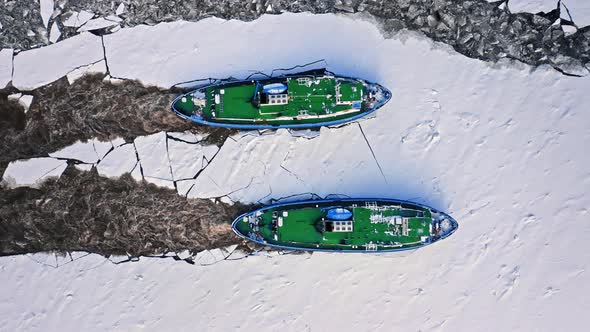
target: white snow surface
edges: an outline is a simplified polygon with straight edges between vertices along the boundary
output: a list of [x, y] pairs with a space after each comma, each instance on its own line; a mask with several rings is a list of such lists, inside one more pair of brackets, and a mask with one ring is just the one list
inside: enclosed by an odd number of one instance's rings
[[[39, 264], [47, 260], [25, 256], [0, 258], [0, 283], [11, 287], [0, 287], [0, 326], [8, 331], [199, 330], [288, 331], [327, 330], [456, 331], [473, 330], [568, 331], [584, 329], [590, 289], [590, 232], [589, 213], [590, 155], [584, 150], [589, 144], [590, 77], [567, 77], [546, 66], [535, 69], [515, 62], [491, 64], [462, 56], [445, 46], [413, 33], [404, 33], [385, 40], [370, 22], [332, 15], [288, 14], [244, 22], [210, 19], [197, 23], [178, 22], [124, 29], [105, 38], [112, 75], [126, 77], [161, 86], [199, 77], [239, 75], [251, 69], [266, 70], [326, 58], [330, 71], [377, 81], [392, 90], [392, 100], [376, 113], [376, 117], [338, 128], [323, 128], [316, 138], [295, 137], [284, 129], [273, 133], [241, 132], [227, 139], [217, 155], [195, 181], [182, 184], [192, 198], [224, 196], [247, 203], [307, 192], [411, 199], [448, 212], [461, 224], [458, 231], [447, 239], [410, 253], [378, 255], [326, 254], [257, 256], [235, 261], [225, 261], [205, 267], [158, 259], [143, 259], [140, 263], [115, 265], [94, 254], [56, 268]], [[145, 177], [169, 185], [172, 179], [164, 132], [135, 139]], [[105, 175], [131, 171], [139, 178], [133, 144], [124, 144], [107, 155], [97, 169], [113, 157]], [[219, 250], [200, 255], [207, 264], [219, 258]], [[263, 52], [252, 52], [254, 45], [274, 45]], [[351, 53], [350, 40], [363, 48]]]
[[[351, 52], [350, 36], [355, 35], [355, 45], [368, 45], [382, 39], [377, 28], [370, 22], [359, 20], [352, 24], [350, 18], [332, 15], [290, 14], [281, 15], [264, 15], [259, 19], [249, 22], [233, 20], [227, 21], [215, 18], [208, 18], [195, 23], [183, 21], [159, 24], [151, 27], [143, 25], [121, 30], [116, 33], [104, 36], [107, 57], [111, 74], [116, 77], [141, 79], [145, 84], [169, 87], [180, 82], [209, 77], [224, 78], [229, 76], [244, 77], [257, 71], [264, 71], [270, 73], [272, 69], [289, 67], [324, 59], [328, 62], [331, 70], [375, 80], [377, 72], [369, 67], [359, 65], [376, 62], [377, 51], [373, 50], [366, 50]], [[273, 45], [265, 48], [263, 52], [253, 51], [252, 46]], [[277, 31], [289, 31], [289, 39]], [[301, 25], [302, 18], [306, 21], [305, 25]], [[358, 34], [360, 29], [366, 34]]]
[[62, 77], [68, 73], [80, 67], [94, 63], [104, 59], [104, 55], [101, 41], [101, 37], [96, 36], [86, 32], [64, 40], [58, 43], [44, 47], [21, 52], [14, 57], [14, 66], [13, 85], [17, 88], [23, 90], [33, 89], [52, 82]]
[[13, 49], [0, 49], [0, 89], [5, 88], [12, 79], [13, 59]]
[[35, 188], [44, 180], [50, 177], [59, 177], [63, 172], [67, 166], [66, 161], [50, 158], [32, 158], [34, 159], [11, 161], [3, 174], [2, 181], [3, 183], [8, 185], [9, 188], [24, 187], [26, 186]]

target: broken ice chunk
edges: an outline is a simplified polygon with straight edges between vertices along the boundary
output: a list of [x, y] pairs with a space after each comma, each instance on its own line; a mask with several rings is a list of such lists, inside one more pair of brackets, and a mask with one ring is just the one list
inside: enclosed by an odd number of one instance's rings
[[567, 36], [575, 33], [576, 31], [577, 33], [577, 28], [575, 26], [569, 25], [561, 25], [562, 30], [563, 30], [565, 35]]
[[108, 154], [98, 163], [97, 168], [98, 172], [101, 176], [114, 177], [118, 177], [125, 173], [133, 171], [137, 163], [137, 160], [133, 144], [130, 143], [116, 147], [115, 149]]
[[44, 25], [47, 30], [48, 27], [48, 23], [54, 10], [54, 1], [52, 0], [40, 0], [40, 12], [42, 19]]
[[83, 25], [93, 18], [94, 14], [90, 12], [86, 11], [82, 11], [80, 12], [71, 12], [71, 14], [67, 19], [62, 21], [63, 25], [67, 27], [79, 27]]
[[94, 63], [104, 59], [104, 54], [102, 46], [101, 37], [93, 35], [90, 33], [83, 33], [76, 36], [65, 39], [61, 42], [44, 47], [29, 50], [18, 53], [14, 58], [14, 73], [12, 81], [14, 86], [19, 89], [24, 90], [34, 89], [38, 87], [52, 82], [62, 77], [67, 73], [79, 67]]
[[116, 10], [116, 15], [120, 15], [119, 16], [126, 12], [125, 5], [124, 3], [120, 3]]
[[20, 93], [16, 93], [18, 94], [13, 94], [8, 96], [9, 101], [10, 100], [15, 100], [19, 102], [19, 104], [23, 106], [25, 114], [28, 111], [33, 99], [33, 95], [23, 95]]
[[84, 142], [78, 141], [72, 145], [64, 148], [58, 151], [49, 154], [51, 157], [58, 158], [74, 159], [86, 163], [96, 163], [99, 158], [97, 154], [95, 149], [93, 140], [88, 140], [90, 141]]
[[114, 19], [101, 18], [93, 19], [89, 21], [78, 29], [78, 32], [86, 31], [90, 31], [102, 29], [111, 27], [118, 26], [121, 19], [118, 18], [114, 16], [108, 18], [116, 18], [116, 20]]
[[49, 39], [51, 43], [55, 43], [59, 38], [61, 35], [58, 24], [54, 22], [52, 25], [50, 33], [50, 37]]
[[13, 56], [13, 49], [1, 49], [0, 52], [0, 89], [4, 88], [12, 80]]
[[52, 158], [35, 158], [33, 159], [12, 161], [6, 169], [2, 179], [2, 182], [10, 188], [13, 188], [25, 186], [36, 188], [40, 185], [41, 182], [50, 177], [59, 177], [67, 167], [66, 161]]

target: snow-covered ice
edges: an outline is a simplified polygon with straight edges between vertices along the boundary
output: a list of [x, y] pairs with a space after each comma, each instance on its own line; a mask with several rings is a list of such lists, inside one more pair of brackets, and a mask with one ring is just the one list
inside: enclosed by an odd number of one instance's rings
[[13, 49], [0, 49], [0, 89], [4, 88], [12, 80], [13, 58]]
[[[209, 77], [222, 78], [231, 76], [244, 77], [257, 71], [271, 72], [274, 68], [285, 68], [326, 58], [331, 70], [369, 79], [375, 79], [378, 73], [370, 67], [358, 65], [376, 62], [377, 51], [363, 48], [362, 52], [351, 52], [350, 36], [355, 35], [355, 45], [373, 45], [383, 40], [377, 27], [367, 21], [358, 20], [353, 24], [350, 18], [333, 15], [314, 15], [305, 13], [299, 14], [265, 15], [251, 23], [233, 20], [227, 21], [215, 18], [208, 18], [195, 23], [189, 22], [179, 22], [163, 23], [150, 27], [143, 25], [121, 30], [116, 33], [104, 36], [107, 57], [111, 74], [116, 77], [139, 79], [147, 84], [168, 87], [180, 82]], [[252, 52], [252, 46], [273, 45], [265, 48], [263, 52]], [[279, 25], [283, 31], [289, 31], [289, 38], [284, 38], [284, 34], [275, 32]], [[170, 38], [171, 34], [179, 38]]]
[[217, 146], [213, 145], [189, 144], [169, 139], [168, 142], [168, 151], [169, 159], [172, 170], [173, 179], [176, 180], [191, 178], [197, 174], [200, 170], [204, 168], [219, 149]]
[[58, 43], [44, 47], [21, 52], [14, 57], [14, 67], [13, 84], [16, 88], [25, 90], [29, 89], [33, 89], [52, 82], [62, 77], [71, 71], [83, 66], [86, 66], [104, 59], [101, 37], [96, 36], [86, 32], [64, 40]]
[[51, 43], [55, 43], [59, 38], [61, 35], [61, 31], [60, 33], [59, 27], [57, 23], [53, 23], [51, 27], [49, 38], [49, 39]]
[[2, 181], [10, 188], [23, 187], [25, 186], [37, 188], [41, 182], [50, 177], [59, 177], [63, 172], [67, 166], [66, 161], [52, 158], [32, 158], [34, 159], [11, 161], [3, 174]]
[[134, 142], [139, 157], [139, 161], [143, 170], [143, 174], [146, 180], [157, 185], [174, 188], [173, 179], [168, 155], [166, 133], [161, 132], [152, 135], [136, 138]]
[[[94, 254], [56, 269], [36, 262], [26, 256], [0, 258], [0, 283], [12, 286], [0, 288], [0, 325], [7, 330], [230, 330], [259, 331], [352, 330], [519, 330], [526, 331], [583, 330], [590, 291], [590, 225], [588, 218], [589, 155], [583, 149], [590, 144], [588, 112], [590, 77], [577, 78], [565, 76], [548, 67], [533, 68], [516, 62], [487, 63], [459, 55], [449, 47], [408, 32], [384, 40], [375, 27], [366, 21], [331, 15], [293, 14], [267, 17], [249, 23], [211, 19], [196, 23], [178, 22], [124, 29], [105, 38], [112, 74], [162, 86], [198, 77], [238, 75], [251, 69], [266, 70], [326, 58], [330, 70], [379, 82], [393, 91], [392, 100], [369, 119], [338, 128], [322, 128], [318, 137], [295, 137], [286, 130], [262, 133], [242, 132], [228, 138], [210, 164], [196, 180], [180, 181], [191, 197], [228, 197], [245, 203], [310, 191], [320, 194], [392, 197], [418, 201], [450, 213], [460, 223], [461, 228], [450, 238], [406, 255], [349, 255], [333, 254], [258, 256], [201, 267], [160, 259], [143, 259], [137, 264], [112, 265]], [[146, 180], [165, 179], [160, 185], [172, 184], [165, 132], [135, 139]], [[102, 175], [121, 174], [124, 169], [140, 177], [133, 144], [125, 144], [112, 151], [97, 166]], [[273, 45], [263, 53], [251, 52], [253, 45]], [[352, 53], [345, 40], [352, 40], [363, 49]], [[218, 252], [202, 254], [204, 263]]]

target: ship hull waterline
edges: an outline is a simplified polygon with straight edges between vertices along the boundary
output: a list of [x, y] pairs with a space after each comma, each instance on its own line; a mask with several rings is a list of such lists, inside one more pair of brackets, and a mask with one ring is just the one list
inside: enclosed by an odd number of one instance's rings
[[[384, 106], [391, 98], [391, 92], [386, 88], [379, 84], [356, 78], [341, 76], [334, 76], [341, 79], [355, 80], [373, 88], [378, 89], [381, 94], [381, 99], [376, 102], [374, 106], [363, 110], [359, 113], [344, 118], [336, 119], [329, 119], [323, 121], [300, 123], [275, 124], [262, 121], [256, 121], [253, 123], [235, 123], [209, 120], [198, 114], [187, 115], [177, 108], [179, 101], [190, 96], [196, 92], [200, 92], [209, 88], [213, 88], [229, 84], [235, 85], [252, 83], [252, 80], [240, 80], [215, 83], [202, 86], [196, 89], [178, 96], [174, 100], [171, 105], [171, 110], [176, 114], [182, 118], [202, 125], [234, 129], [250, 130], [263, 129], [278, 129], [282, 128], [295, 129], [303, 129], [318, 128], [324, 126], [336, 126], [360, 119], [373, 113], [378, 109]], [[302, 74], [294, 74], [281, 77], [272, 78], [267, 80], [272, 82], [287, 77], [291, 79], [309, 76], [304, 73]], [[266, 80], [259, 80], [262, 82]]]
[[[403, 200], [395, 199], [373, 198], [348, 198], [344, 199], [334, 199], [312, 200], [299, 201], [284, 203], [279, 203], [265, 206], [250, 212], [241, 215], [234, 220], [232, 224], [232, 229], [236, 235], [246, 240], [251, 241], [257, 244], [278, 249], [300, 251], [325, 252], [344, 253], [369, 253], [373, 254], [380, 253], [397, 252], [415, 250], [440, 241], [452, 235], [458, 228], [458, 224], [452, 217], [447, 214], [425, 205], [419, 203]], [[403, 205], [420, 208], [435, 213], [445, 220], [449, 221], [451, 225], [451, 229], [447, 231], [436, 239], [425, 243], [408, 247], [404, 247], [381, 249], [339, 249], [307, 246], [304, 247], [291, 244], [284, 244], [274, 243], [268, 239], [254, 238], [243, 233], [238, 226], [240, 222], [244, 220], [244, 217], [253, 216], [259, 213], [274, 209], [291, 209], [295, 207], [302, 207], [320, 205], [327, 207], [349, 207], [354, 203], [364, 203], [366, 202], [376, 202], [383, 205]]]

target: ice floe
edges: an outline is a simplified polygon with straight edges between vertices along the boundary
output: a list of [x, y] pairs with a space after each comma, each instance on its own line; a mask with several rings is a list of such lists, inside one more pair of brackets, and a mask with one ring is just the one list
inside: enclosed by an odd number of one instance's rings
[[50, 154], [51, 157], [57, 158], [72, 159], [91, 164], [96, 163], [103, 158], [108, 151], [113, 147], [110, 141], [102, 142], [96, 138], [85, 142], [79, 141], [72, 145]]
[[[191, 197], [220, 197], [247, 202], [305, 192], [405, 198], [423, 202], [452, 214], [461, 224], [459, 231], [450, 239], [405, 255], [345, 255], [333, 254], [256, 256], [204, 267], [157, 259], [143, 260], [140, 264], [114, 265], [95, 255], [58, 269], [42, 265], [24, 256], [0, 258], [0, 269], [9, 288], [0, 288], [0, 303], [12, 303], [7, 312], [29, 319], [5, 321], [4, 329], [14, 331], [33, 326], [58, 326], [62, 330], [134, 330], [147, 326], [155, 330], [194, 330], [196, 316], [203, 329], [228, 330], [294, 330], [398, 330], [578, 330], [586, 323], [590, 235], [588, 182], [588, 113], [590, 78], [568, 78], [547, 67], [534, 68], [509, 61], [492, 65], [465, 57], [415, 34], [402, 33], [389, 40], [374, 37], [364, 22], [341, 18], [314, 19], [303, 13], [296, 21], [291, 14], [284, 20], [264, 18], [265, 24], [211, 20], [198, 28], [213, 35], [211, 40], [195, 37], [197, 45], [185, 41], [198, 31], [184, 22], [121, 30], [112, 36], [112, 46], [129, 40], [134, 48], [147, 43], [140, 55], [127, 60], [117, 54], [118, 73], [163, 86], [216, 71], [223, 75], [240, 73], [249, 68], [302, 63], [309, 59], [300, 51], [280, 43], [281, 50], [248, 55], [253, 45], [276, 40], [265, 32], [282, 28], [280, 35], [292, 37], [297, 47], [307, 48], [304, 40], [312, 25], [322, 37], [347, 34], [346, 57], [336, 55], [344, 49], [329, 43], [323, 49], [312, 35], [307, 51], [315, 58], [325, 54], [339, 72], [370, 78], [393, 90], [393, 99], [371, 119], [338, 128], [323, 128], [317, 137], [295, 137], [287, 131], [238, 133], [227, 139], [211, 163], [195, 180], [180, 181]], [[172, 180], [164, 132], [135, 140], [145, 174]], [[97, 166], [100, 173], [112, 176], [131, 170], [136, 178], [141, 178], [133, 144], [124, 144], [109, 153]], [[171, 50], [151, 52], [159, 40], [174, 47], [172, 40], [183, 40], [177, 55]], [[202, 253], [195, 258], [207, 264], [222, 256], [215, 252]], [[243, 42], [217, 42], [214, 38], [231, 40], [230, 35], [247, 39]], [[216, 52], [200, 58], [199, 50], [212, 47]], [[166, 69], [152, 75], [153, 68], [166, 62]], [[247, 26], [248, 39], [236, 31]], [[157, 75], [171, 70], [161, 81]], [[198, 51], [181, 57], [193, 47]], [[206, 60], [217, 59], [205, 69]], [[351, 292], [333, 285], [346, 285]], [[13, 299], [35, 299], [39, 301], [17, 301]], [[61, 310], [46, 310], [48, 305]], [[62, 319], [68, 317], [97, 319]]]
[[101, 38], [90, 33], [82, 33], [66, 40], [44, 47], [21, 52], [14, 57], [14, 67], [13, 84], [16, 88], [26, 90], [35, 88], [52, 82], [62, 77], [68, 73], [80, 67], [95, 63], [105, 58], [104, 57]]
[[102, 60], [92, 64], [88, 65], [77, 68], [67, 74], [67, 78], [69, 83], [71, 84], [78, 79], [87, 74], [96, 73], [107, 73], [106, 62]]
[[101, 29], [114, 27], [119, 25], [122, 20], [115, 16], [110, 16], [105, 18], [101, 17], [100, 18], [92, 19], [87, 22], [78, 29], [78, 31], [89, 31]]
[[21, 186], [38, 187], [41, 182], [50, 177], [59, 177], [63, 172], [67, 166], [66, 161], [52, 158], [32, 158], [34, 159], [23, 160], [19, 160], [11, 162], [6, 169], [2, 178], [2, 182], [10, 188], [23, 187]]
[[40, 4], [40, 12], [42, 19], [44, 25], [47, 30], [48, 27], [48, 23], [53, 13], [54, 9], [54, 1], [52, 0], [39, 0]]
[[12, 80], [13, 60], [13, 49], [0, 49], [0, 89], [5, 88], [8, 83]]
[[[378, 45], [383, 39], [377, 27], [369, 22], [333, 15], [292, 14], [286, 13], [281, 15], [265, 15], [253, 22], [227, 21], [215, 18], [208, 18], [195, 23], [181, 22], [162, 23], [155, 26], [139, 26], [123, 29], [116, 33], [104, 36], [105, 46], [111, 74], [116, 77], [139, 79], [146, 84], [168, 87], [180, 82], [209, 77], [224, 78], [229, 76], [244, 77], [257, 71], [264, 71], [268, 73], [277, 68], [284, 68], [325, 59], [333, 71], [372, 80], [378, 77], [377, 70], [368, 64], [377, 62], [378, 48], [363, 48], [363, 52], [350, 52], [350, 36], [354, 36], [354, 44], [359, 45]], [[251, 52], [252, 45], [273, 45], [262, 52]], [[284, 34], [268, 27], [278, 27], [284, 32], [289, 30], [289, 38], [284, 38]], [[168, 38], [173, 35], [179, 38]]]
[[146, 181], [165, 187], [174, 188], [173, 180], [167, 147], [167, 139], [165, 131], [151, 135], [136, 138], [134, 142], [139, 157], [139, 161], [143, 170], [143, 175]]
[[13, 94], [8, 96], [9, 101], [10, 100], [16, 100], [23, 106], [25, 114], [28, 111], [33, 100], [33, 96], [31, 95], [24, 95], [20, 93], [16, 93], [18, 94]]
[[115, 12], [117, 16], [118, 15], [119, 16], [125, 13], [126, 12], [126, 8], [124, 3], [120, 3], [117, 8]]
[[86, 11], [82, 11], [80, 12], [71, 12], [71, 14], [67, 19], [63, 21], [64, 26], [71, 27], [79, 27], [83, 25], [94, 17], [94, 14], [90, 12]]
[[200, 170], [204, 168], [219, 149], [217, 146], [213, 145], [187, 144], [188, 143], [172, 140], [168, 140], [168, 150], [169, 160], [172, 170], [173, 179], [177, 180], [193, 178]]

